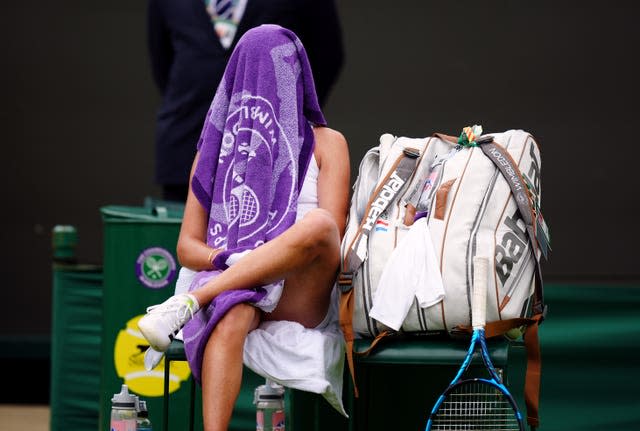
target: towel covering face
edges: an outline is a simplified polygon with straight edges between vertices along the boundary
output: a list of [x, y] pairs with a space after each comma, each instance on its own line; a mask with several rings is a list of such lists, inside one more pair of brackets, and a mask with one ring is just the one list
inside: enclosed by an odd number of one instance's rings
[[[275, 25], [262, 25], [247, 32], [239, 41], [230, 59], [207, 116], [198, 145], [199, 156], [192, 179], [191, 187], [198, 200], [209, 213], [206, 244], [222, 250], [213, 262], [218, 271], [203, 271], [195, 277], [189, 290], [194, 290], [238, 260], [239, 256], [280, 235], [295, 222], [298, 196], [314, 146], [312, 124], [326, 125], [319, 107], [307, 55], [301, 43], [293, 32]], [[197, 314], [184, 328], [185, 349], [194, 377], [199, 381], [204, 348], [214, 327], [229, 309], [241, 302], [259, 303], [271, 297], [270, 308], [274, 309], [280, 294], [271, 295], [271, 289], [282, 289], [282, 283], [223, 292]]]

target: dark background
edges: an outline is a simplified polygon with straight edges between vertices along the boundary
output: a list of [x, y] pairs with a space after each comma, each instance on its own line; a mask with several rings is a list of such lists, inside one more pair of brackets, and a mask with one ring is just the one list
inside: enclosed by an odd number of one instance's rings
[[[343, 132], [350, 144], [353, 172], [365, 151], [376, 144], [381, 133], [420, 137], [439, 131], [457, 135], [463, 126], [481, 123], [488, 132], [522, 127], [536, 137], [542, 150], [543, 210], [551, 227], [553, 252], [543, 271], [547, 280], [628, 282], [640, 280], [635, 244], [640, 240], [640, 230], [636, 227], [639, 91], [636, 63], [640, 35], [635, 25], [640, 11], [639, 2], [527, 1], [444, 2], [424, 1], [339, 0], [346, 52], [346, 65], [324, 112], [331, 126]], [[153, 179], [154, 150], [153, 143], [154, 117], [159, 98], [151, 80], [145, 37], [145, 1], [124, 0], [97, 2], [69, 0], [61, 2], [2, 2], [0, 20], [2, 102], [0, 106], [3, 158], [0, 180], [4, 186], [0, 216], [3, 310], [0, 314], [0, 335], [48, 335], [51, 327], [51, 229], [57, 224], [73, 224], [79, 229], [79, 260], [99, 264], [102, 258], [102, 223], [99, 208], [106, 205], [142, 205], [145, 196], [160, 197]]]

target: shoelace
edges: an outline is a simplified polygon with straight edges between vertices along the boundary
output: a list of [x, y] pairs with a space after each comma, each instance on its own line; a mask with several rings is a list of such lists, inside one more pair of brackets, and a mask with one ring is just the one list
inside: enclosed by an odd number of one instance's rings
[[175, 301], [174, 302], [159, 304], [147, 307], [146, 311], [149, 313], [156, 309], [161, 307], [165, 308], [163, 313], [170, 313], [175, 311], [177, 319], [171, 321], [170, 329], [173, 331], [180, 329], [184, 321], [185, 317], [189, 314], [189, 318], [193, 318], [194, 313], [193, 313], [191, 304], [187, 302], [187, 304]]

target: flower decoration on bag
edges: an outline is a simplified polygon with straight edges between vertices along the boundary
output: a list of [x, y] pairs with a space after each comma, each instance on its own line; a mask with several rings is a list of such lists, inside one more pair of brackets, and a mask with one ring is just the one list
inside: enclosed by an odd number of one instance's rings
[[462, 132], [458, 139], [458, 145], [465, 147], [474, 147], [478, 145], [476, 139], [481, 136], [483, 131], [482, 126], [478, 125], [471, 126], [464, 127]]

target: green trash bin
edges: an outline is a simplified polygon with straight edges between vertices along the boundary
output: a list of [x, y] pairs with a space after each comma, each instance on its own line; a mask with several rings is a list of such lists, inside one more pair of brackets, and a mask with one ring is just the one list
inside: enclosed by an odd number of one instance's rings
[[[163, 362], [150, 373], [144, 369], [144, 354], [149, 345], [139, 332], [137, 322], [144, 314], [147, 306], [162, 302], [173, 294], [179, 267], [176, 258], [175, 249], [182, 217], [182, 207], [145, 205], [141, 207], [109, 206], [101, 208], [104, 232], [104, 245], [103, 268], [104, 273], [102, 354], [100, 401], [100, 430], [109, 430], [111, 397], [120, 390], [122, 383], [127, 384], [131, 392], [146, 400], [150, 418], [156, 430], [161, 430], [163, 383]], [[171, 363], [171, 380], [170, 387], [173, 416], [170, 429], [181, 429], [186, 421], [189, 399], [190, 371], [186, 362]], [[185, 414], [179, 414], [182, 408]]]

